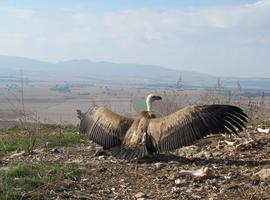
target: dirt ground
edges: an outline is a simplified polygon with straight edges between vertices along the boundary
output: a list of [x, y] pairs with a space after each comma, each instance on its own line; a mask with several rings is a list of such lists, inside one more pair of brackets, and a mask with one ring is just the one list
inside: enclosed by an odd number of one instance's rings
[[[7, 156], [0, 160], [1, 168], [4, 168], [17, 165], [18, 163], [41, 164], [47, 165], [60, 161], [66, 163], [77, 163], [83, 171], [82, 176], [78, 179], [64, 179], [61, 183], [63, 187], [60, 191], [50, 190], [46, 187], [38, 187], [29, 193], [23, 194], [22, 199], [141, 199], [227, 199], [270, 199], [270, 133], [260, 133], [250, 130], [248, 132], [242, 133], [238, 136], [226, 136], [220, 135], [209, 137], [198, 142], [194, 145], [180, 149], [175, 152], [159, 155], [141, 160], [137, 163], [117, 159], [111, 156], [110, 153], [101, 151], [99, 147], [89, 141], [87, 143], [68, 148], [63, 147], [56, 149], [36, 149], [36, 154], [24, 156], [20, 154]], [[200, 177], [189, 175], [187, 176], [181, 175], [182, 170], [196, 170], [204, 168], [207, 172]]]

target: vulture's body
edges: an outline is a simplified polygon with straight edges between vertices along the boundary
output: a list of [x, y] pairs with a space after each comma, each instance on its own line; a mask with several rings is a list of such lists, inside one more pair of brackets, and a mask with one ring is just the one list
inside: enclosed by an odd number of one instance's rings
[[141, 112], [139, 116], [135, 119], [124, 117], [115, 113], [104, 107], [101, 107], [94, 111], [89, 111], [81, 116], [80, 131], [87, 134], [91, 140], [112, 152], [114, 156], [125, 159], [138, 159], [147, 155], [157, 153], [169, 151], [185, 146], [191, 145], [195, 141], [204, 137], [210, 134], [227, 133], [237, 133], [237, 131], [242, 131], [245, 126], [244, 122], [246, 122], [247, 116], [242, 110], [241, 108], [229, 105], [207, 105], [199, 106], [195, 105], [186, 107], [176, 112], [164, 117], [157, 117], [152, 110], [152, 102], [156, 100], [161, 100], [161, 97], [153, 95], [148, 95], [146, 103], [147, 105], [147, 111]]

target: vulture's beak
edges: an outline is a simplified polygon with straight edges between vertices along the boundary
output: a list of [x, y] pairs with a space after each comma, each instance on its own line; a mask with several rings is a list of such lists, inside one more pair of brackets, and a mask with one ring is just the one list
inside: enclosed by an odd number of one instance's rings
[[153, 97], [156, 99], [154, 100], [162, 100], [162, 97], [158, 96]]

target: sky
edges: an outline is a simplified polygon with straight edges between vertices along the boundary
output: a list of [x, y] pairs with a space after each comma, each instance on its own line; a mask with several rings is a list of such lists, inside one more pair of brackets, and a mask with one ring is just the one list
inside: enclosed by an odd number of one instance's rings
[[45, 1], [37, 0], [0, 0], [0, 55], [18, 56], [53, 62], [76, 59], [88, 59], [94, 61], [106, 61], [120, 63], [133, 63], [159, 65], [169, 68], [201, 72], [219, 76], [254, 77], [270, 77], [270, 0], [218, 0], [129, 0], [49, 0]]

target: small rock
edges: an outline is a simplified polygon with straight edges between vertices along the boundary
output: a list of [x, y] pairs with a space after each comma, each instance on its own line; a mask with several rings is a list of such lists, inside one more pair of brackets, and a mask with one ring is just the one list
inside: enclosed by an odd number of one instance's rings
[[168, 178], [170, 180], [175, 180], [175, 175], [174, 174], [170, 174]]
[[25, 151], [20, 151], [22, 152], [11, 154], [13, 155], [9, 156], [9, 158], [13, 158], [25, 155]]
[[196, 154], [200, 151], [200, 147], [193, 145], [192, 146], [184, 147], [180, 149], [178, 149], [176, 153], [178, 156], [189, 157], [194, 157], [192, 156]]
[[180, 163], [177, 161], [169, 161], [168, 164], [171, 165], [178, 165]]
[[183, 187], [188, 185], [188, 183], [187, 179], [177, 179], [176, 178], [175, 183], [178, 187], [180, 187], [178, 186]]
[[258, 175], [261, 179], [266, 180], [264, 179], [270, 178], [270, 168], [266, 169], [263, 169], [256, 173], [255, 175]]
[[156, 168], [156, 169], [160, 169], [166, 166], [166, 164], [161, 162], [156, 163], [154, 164]]
[[35, 149], [34, 152], [36, 154], [40, 154], [44, 152], [44, 149]]
[[134, 195], [136, 196], [133, 196], [137, 199], [146, 197], [146, 194], [142, 193], [144, 192], [140, 192]]
[[99, 172], [103, 172], [107, 171], [107, 168], [103, 167], [97, 170]]
[[172, 187], [172, 193], [177, 193], [181, 190], [180, 189], [179, 187]]
[[180, 176], [188, 176], [203, 177], [207, 177], [211, 176], [213, 172], [211, 172], [213, 171], [208, 168], [210, 167], [203, 167], [203, 168], [195, 170], [181, 170], [180, 172]]
[[231, 142], [231, 141], [224, 140], [225, 143], [230, 146], [234, 146], [236, 142], [235, 141]]
[[94, 150], [96, 148], [92, 145], [87, 146], [85, 149], [88, 150]]
[[175, 182], [176, 185], [180, 185], [182, 183], [181, 179], [176, 179]]
[[201, 196], [195, 195], [197, 194], [193, 194], [190, 196], [194, 199], [201, 199]]
[[238, 152], [249, 150], [253, 147], [251, 146], [255, 143], [253, 141], [249, 141], [238, 145], [235, 147], [235, 151]]
[[207, 151], [205, 151], [203, 155], [204, 155], [206, 159], [210, 159], [208, 158], [212, 157], [212, 153]]
[[60, 151], [56, 148], [54, 148], [50, 150], [50, 152], [55, 153], [60, 153]]
[[223, 175], [224, 179], [228, 180], [232, 178], [233, 177], [229, 176], [224, 175], [224, 177]]
[[94, 156], [98, 157], [107, 155], [107, 152], [101, 149], [97, 149], [95, 153], [94, 152]]
[[103, 155], [101, 156], [100, 157], [99, 155], [98, 160], [105, 160], [105, 156]]
[[220, 141], [217, 146], [217, 147], [215, 148], [219, 150], [224, 149], [224, 145], [223, 141]]
[[224, 153], [220, 152], [214, 152], [211, 154], [215, 157], [218, 157], [222, 155]]
[[72, 160], [69, 160], [68, 163], [81, 163], [83, 161], [80, 159], [76, 159]]

